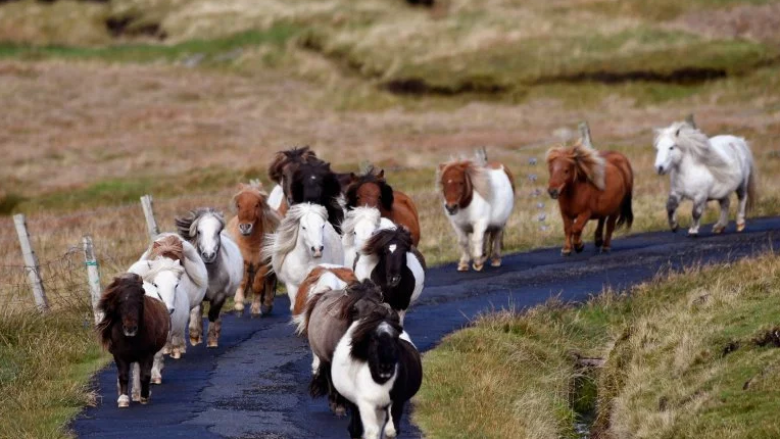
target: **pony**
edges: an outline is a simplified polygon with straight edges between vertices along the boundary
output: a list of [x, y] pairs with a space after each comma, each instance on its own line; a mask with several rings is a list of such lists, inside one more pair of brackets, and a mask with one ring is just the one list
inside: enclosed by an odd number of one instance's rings
[[239, 247], [243, 262], [242, 279], [235, 294], [234, 308], [240, 315], [244, 309], [245, 294], [254, 294], [251, 306], [251, 316], [258, 316], [272, 312], [276, 286], [276, 278], [271, 272], [261, 256], [265, 235], [274, 232], [279, 225], [281, 220], [277, 212], [267, 204], [267, 194], [259, 187], [251, 185], [240, 184], [237, 192], [231, 200], [231, 208], [236, 214], [228, 223], [226, 229], [227, 233]]
[[305, 337], [307, 324], [306, 315], [305, 311], [309, 300], [314, 296], [332, 290], [343, 290], [358, 281], [354, 273], [351, 269], [335, 265], [322, 264], [311, 270], [301, 284], [292, 311], [292, 320], [294, 325], [296, 325], [296, 333]]
[[390, 305], [393, 310], [397, 311], [402, 322], [409, 306], [418, 299], [424, 287], [425, 273], [425, 261], [422, 255], [413, 247], [411, 234], [404, 227], [393, 229], [384, 229], [376, 231], [363, 246], [355, 266], [355, 274], [358, 280], [369, 279], [379, 286], [383, 294], [384, 301]]
[[[633, 183], [633, 171], [629, 161], [623, 154], [611, 151], [601, 152], [583, 144], [581, 139], [573, 147], [567, 148], [562, 146], [550, 148], [546, 157], [549, 173], [548, 193], [552, 199], [557, 199], [564, 226], [565, 240], [562, 255], [569, 256], [573, 248], [578, 253], [584, 250], [581, 234], [589, 219], [597, 219], [598, 223], [595, 233], [595, 246], [603, 253], [610, 252], [612, 235], [615, 229], [624, 226], [629, 230], [633, 221], [632, 201]], [[606, 222], [606, 235], [604, 235], [604, 226]]]
[[443, 203], [445, 214], [457, 236], [462, 253], [456, 270], [464, 272], [469, 270], [469, 262], [473, 259], [473, 269], [480, 272], [483, 268], [485, 261], [489, 258], [492, 267], [500, 267], [502, 262], [501, 253], [504, 229], [514, 206], [515, 187], [513, 174], [506, 166], [497, 162], [488, 163], [479, 155], [475, 159], [454, 160], [440, 164], [436, 181]]
[[[211, 348], [217, 348], [221, 331], [221, 320], [220, 313], [226, 299], [234, 296], [243, 276], [243, 259], [239, 247], [224, 231], [225, 223], [224, 216], [219, 212], [211, 208], [200, 208], [189, 212], [186, 217], [176, 217], [175, 222], [179, 235], [196, 247], [206, 267], [208, 275], [208, 286], [204, 300], [210, 303], [208, 315], [209, 322], [207, 346]], [[203, 305], [199, 304], [191, 312], [191, 321], [196, 323], [195, 328], [190, 328], [190, 341], [193, 346], [202, 343], [203, 325]]]
[[140, 392], [137, 385], [133, 390], [133, 400], [144, 404], [148, 404], [151, 394], [150, 390], [151, 372], [155, 355], [163, 348], [166, 343], [170, 326], [170, 321], [166, 307], [162, 302], [146, 295], [141, 277], [132, 273], [126, 273], [114, 279], [104, 291], [98, 304], [98, 309], [104, 313], [104, 319], [95, 327], [102, 345], [112, 355], [118, 369], [118, 408], [129, 407], [128, 387], [131, 364], [137, 363], [139, 367], [133, 371], [137, 378], [136, 383], [140, 383]]
[[[278, 185], [272, 189], [273, 199], [273, 203], [268, 202], [277, 210], [284, 208], [285, 214], [288, 207], [293, 204], [292, 200], [290, 187], [293, 174], [301, 164], [309, 162], [320, 162], [315, 152], [311, 150], [308, 145], [303, 147], [294, 147], [288, 150], [282, 151], [278, 151], [274, 156], [274, 158], [269, 166], [268, 175], [269, 179]], [[286, 199], [279, 197], [279, 189]], [[285, 200], [288, 206], [283, 206]]]
[[312, 203], [324, 206], [327, 212], [327, 218], [337, 233], [341, 233], [341, 224], [343, 220], [344, 212], [338, 202], [341, 192], [341, 185], [336, 174], [331, 169], [329, 163], [308, 161], [299, 165], [293, 173], [290, 185], [290, 193], [291, 205], [302, 203]]
[[414, 246], [419, 244], [421, 230], [418, 211], [412, 199], [405, 194], [392, 188], [386, 181], [384, 177], [384, 169], [375, 174], [371, 168], [364, 174], [359, 176], [352, 174], [352, 180], [345, 193], [347, 209], [351, 209], [361, 206], [374, 207], [379, 209], [382, 217], [390, 219], [393, 223], [407, 228], [411, 233]]
[[399, 434], [400, 422], [404, 406], [421, 388], [423, 373], [420, 354], [407, 333], [403, 330], [395, 313], [375, 307], [369, 314], [354, 321], [339, 342], [334, 352], [331, 370], [333, 388], [346, 400], [351, 417], [348, 429], [351, 438], [380, 439], [384, 431], [384, 437], [395, 438]]
[[346, 213], [344, 221], [342, 224], [342, 244], [344, 249], [345, 257], [344, 265], [353, 269], [360, 250], [364, 244], [377, 229], [393, 229], [397, 227], [393, 222], [386, 218], [381, 217], [381, 214], [377, 208], [362, 206], [364, 207], [356, 207]]
[[[132, 265], [128, 271], [141, 275], [145, 280], [153, 284], [159, 291], [171, 314], [172, 330], [170, 345], [165, 348], [166, 353], [170, 351], [172, 358], [179, 359], [182, 354], [186, 353], [186, 345], [185, 340], [187, 320], [191, 311], [203, 301], [208, 287], [208, 273], [204, 263], [194, 246], [176, 234], [172, 233], [162, 233], [155, 238], [151, 245], [136, 263]], [[197, 322], [190, 321], [190, 330], [197, 331]]]
[[352, 322], [377, 308], [390, 312], [389, 306], [383, 303], [381, 290], [370, 281], [355, 282], [344, 289], [323, 291], [310, 297], [307, 301], [304, 320], [305, 332], [307, 336], [312, 353], [312, 379], [310, 385], [310, 393], [312, 397], [328, 396], [330, 409], [338, 414], [343, 414], [346, 409], [346, 401], [334, 390], [330, 373], [333, 354], [340, 340], [344, 335]]
[[279, 280], [285, 283], [290, 300], [290, 307], [292, 312], [296, 301], [296, 295], [299, 287], [305, 278], [314, 267], [320, 264], [329, 264], [342, 265], [344, 258], [340, 238], [328, 220], [326, 208], [320, 205], [307, 203], [293, 205], [274, 233], [266, 236], [262, 251], [262, 258], [266, 261], [270, 261], [271, 268]]
[[656, 130], [654, 145], [657, 151], [655, 163], [656, 172], [661, 175], [670, 174], [670, 192], [666, 206], [670, 228], [675, 232], [678, 228], [676, 212], [681, 201], [687, 199], [693, 201], [693, 223], [687, 232], [691, 236], [697, 236], [699, 232], [700, 220], [708, 200], [718, 200], [720, 207], [720, 218], [711, 230], [718, 235], [727, 227], [731, 193], [736, 192], [739, 203], [737, 217], [737, 232], [745, 230], [747, 210], [752, 207], [757, 197], [756, 190], [757, 183], [755, 164], [750, 148], [745, 139], [729, 135], [721, 135], [709, 138], [690, 122], [676, 122], [668, 127]]

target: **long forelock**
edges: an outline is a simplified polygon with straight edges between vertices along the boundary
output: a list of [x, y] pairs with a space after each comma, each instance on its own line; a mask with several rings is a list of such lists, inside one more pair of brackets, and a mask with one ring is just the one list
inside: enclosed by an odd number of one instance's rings
[[292, 206], [276, 229], [274, 234], [270, 235], [267, 254], [269, 250], [272, 254], [284, 255], [288, 254], [296, 248], [301, 220], [307, 215], [312, 213], [317, 215], [327, 223], [328, 216], [325, 207], [309, 203], [303, 203]]
[[369, 207], [356, 207], [348, 211], [342, 224], [342, 235], [344, 238], [347, 245], [354, 245], [354, 237], [352, 234], [355, 230], [356, 225], [362, 221], [367, 219], [378, 226], [380, 221], [381, 215], [378, 209]]

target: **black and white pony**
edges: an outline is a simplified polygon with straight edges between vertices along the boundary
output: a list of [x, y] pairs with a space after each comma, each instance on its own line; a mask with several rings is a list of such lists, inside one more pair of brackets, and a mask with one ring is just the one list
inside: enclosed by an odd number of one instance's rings
[[330, 163], [309, 161], [298, 166], [292, 176], [290, 186], [290, 196], [292, 204], [309, 203], [317, 204], [326, 208], [328, 220], [340, 236], [341, 233], [341, 224], [344, 218], [344, 212], [338, 201], [341, 195], [341, 185], [338, 175], [330, 169]]
[[385, 307], [376, 307], [369, 315], [354, 321], [339, 342], [334, 353], [331, 368], [332, 383], [336, 391], [348, 401], [347, 406], [351, 417], [348, 429], [351, 438], [381, 439], [383, 431], [386, 438], [394, 438], [399, 434], [400, 421], [405, 404], [414, 396], [421, 386], [423, 373], [420, 355], [406, 332], [402, 329], [397, 313]]
[[410, 232], [401, 226], [395, 229], [379, 229], [365, 243], [355, 264], [355, 274], [358, 280], [370, 279], [382, 289], [385, 302], [398, 312], [402, 324], [407, 309], [420, 295], [424, 287], [425, 273], [425, 262], [423, 257], [412, 244], [412, 238]]

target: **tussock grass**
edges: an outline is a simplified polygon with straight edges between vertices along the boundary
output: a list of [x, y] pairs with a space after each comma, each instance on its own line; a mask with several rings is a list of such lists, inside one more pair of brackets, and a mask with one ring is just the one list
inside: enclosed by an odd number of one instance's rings
[[576, 365], [576, 357], [605, 357], [605, 366], [597, 371], [598, 416], [593, 429], [604, 438], [768, 438], [778, 436], [775, 402], [780, 351], [771, 339], [776, 330], [780, 289], [780, 259], [770, 254], [733, 264], [692, 269], [657, 279], [625, 293], [608, 291], [579, 307], [564, 306], [553, 302], [520, 314], [505, 312], [482, 317], [472, 326], [446, 338], [442, 345], [425, 356], [426, 378], [417, 400], [415, 419], [429, 438], [575, 437], [572, 424], [578, 415], [573, 411], [575, 378], [584, 374]]

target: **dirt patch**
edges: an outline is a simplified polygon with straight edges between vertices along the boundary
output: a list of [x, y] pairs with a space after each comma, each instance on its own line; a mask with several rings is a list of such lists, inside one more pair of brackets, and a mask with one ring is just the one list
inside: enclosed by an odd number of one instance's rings
[[677, 29], [694, 32], [708, 37], [722, 39], [743, 38], [761, 42], [780, 42], [780, 3], [774, 3], [763, 5], [743, 5], [727, 9], [703, 11], [698, 10], [684, 15], [673, 21], [670, 26]]

